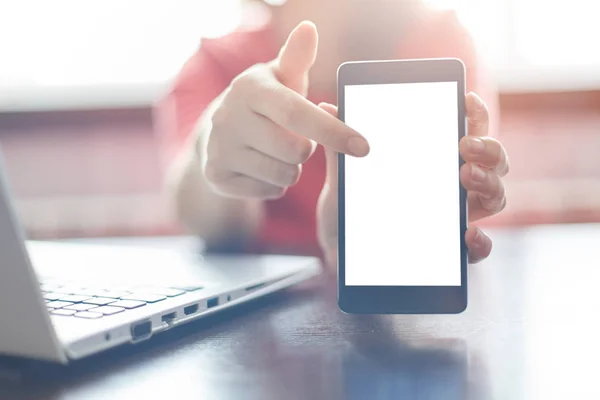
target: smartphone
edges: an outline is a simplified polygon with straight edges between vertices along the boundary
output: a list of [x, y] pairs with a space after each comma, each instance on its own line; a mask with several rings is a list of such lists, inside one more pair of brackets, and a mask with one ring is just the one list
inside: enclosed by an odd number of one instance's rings
[[368, 314], [439, 314], [460, 313], [467, 308], [467, 248], [465, 242], [467, 223], [466, 190], [460, 185], [459, 170], [463, 162], [459, 153], [459, 141], [466, 131], [465, 98], [465, 66], [459, 59], [421, 59], [415, 60], [353, 62], [342, 64], [338, 70], [338, 117], [369, 140], [370, 154], [361, 159], [340, 154], [338, 160], [339, 198], [338, 305], [345, 313]]

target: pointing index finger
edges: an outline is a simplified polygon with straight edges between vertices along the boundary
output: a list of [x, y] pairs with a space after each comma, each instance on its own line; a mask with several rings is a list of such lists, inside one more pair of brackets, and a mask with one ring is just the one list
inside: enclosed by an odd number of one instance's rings
[[268, 118], [285, 129], [313, 140], [327, 148], [335, 151], [360, 157], [366, 156], [369, 151], [369, 144], [363, 136], [336, 118], [292, 90], [277, 82], [271, 86], [257, 91], [250, 101], [250, 106], [255, 112]]

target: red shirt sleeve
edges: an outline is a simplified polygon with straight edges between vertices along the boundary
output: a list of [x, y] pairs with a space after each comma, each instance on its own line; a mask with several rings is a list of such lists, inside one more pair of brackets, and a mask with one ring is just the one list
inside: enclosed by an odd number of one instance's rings
[[219, 64], [212, 55], [201, 47], [198, 51], [187, 60], [165, 97], [160, 100], [154, 110], [156, 123], [163, 156], [167, 165], [172, 161], [176, 154], [181, 148], [194, 129], [200, 117], [210, 103], [226, 88], [228, 83]]
[[467, 92], [475, 92], [486, 102], [490, 113], [490, 136], [496, 136], [498, 130], [497, 125], [499, 120], [498, 99], [497, 93], [489, 78], [488, 72], [479, 56], [474, 42], [469, 32], [460, 22], [455, 12], [451, 11], [429, 13], [416, 24], [401, 49], [401, 57], [406, 58], [460, 58], [466, 66], [466, 86]]

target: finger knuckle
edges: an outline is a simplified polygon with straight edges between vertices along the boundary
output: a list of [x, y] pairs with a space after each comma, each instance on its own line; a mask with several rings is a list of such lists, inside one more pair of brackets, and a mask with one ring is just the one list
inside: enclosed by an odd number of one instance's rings
[[296, 104], [291, 96], [287, 94], [284, 94], [279, 96], [277, 103], [277, 113], [280, 117], [280, 121], [282, 125], [287, 126], [296, 126], [298, 119], [300, 116], [300, 111]]
[[482, 200], [483, 208], [492, 213], [498, 213], [502, 211], [506, 206], [506, 200], [505, 191], [504, 187], [498, 177], [497, 182], [491, 196], [488, 198], [483, 198]]
[[461, 183], [469, 185], [468, 184], [470, 183], [471, 169], [468, 163], [464, 163], [460, 168], [459, 173], [459, 175]]
[[298, 167], [291, 165], [287, 165], [281, 162], [272, 160], [265, 157], [260, 166], [261, 174], [266, 177], [270, 177], [270, 179], [275, 184], [279, 186], [286, 187], [293, 185], [299, 176]]
[[229, 119], [228, 116], [227, 108], [224, 104], [217, 108], [216, 108], [212, 114], [210, 119], [213, 131], [217, 130], [225, 125]]
[[261, 196], [260, 192], [256, 189], [254, 181], [243, 175], [238, 175], [234, 177], [230, 175], [226, 181], [215, 186], [216, 192], [231, 198], [245, 199], [250, 198], [260, 198]]
[[273, 89], [271, 84], [262, 67], [256, 65], [255, 67], [233, 80], [231, 85], [232, 91], [238, 97], [242, 97], [249, 103], [265, 101], [266, 96], [270, 96]]
[[300, 140], [290, 141], [289, 145], [290, 161], [295, 164], [300, 164], [306, 162], [310, 156], [312, 152], [312, 144], [309, 139], [304, 140]]
[[222, 182], [224, 177], [224, 171], [216, 160], [208, 159], [204, 167], [204, 173], [205, 177], [209, 182], [214, 184]]
[[286, 186], [291, 186], [298, 182], [300, 175], [300, 167], [297, 165], [290, 165], [280, 169], [280, 179], [282, 183]]
[[323, 129], [319, 134], [319, 139], [322, 144], [332, 146], [335, 148], [345, 149], [347, 147], [344, 143], [344, 138], [349, 138], [348, 133], [342, 130], [336, 131], [332, 129]]
[[251, 92], [255, 89], [257, 82], [257, 74], [250, 70], [237, 76], [232, 80], [230, 85], [231, 91], [234, 95], [245, 94]]
[[461, 164], [463, 165], [460, 165], [459, 172], [464, 173], [469, 173], [470, 171], [470, 166], [469, 162], [466, 161]]
[[504, 160], [504, 164], [502, 170], [498, 171], [498, 172], [502, 177], [506, 175], [510, 172], [510, 164], [508, 156], [505, 151], [506, 150], [502, 149]]
[[501, 199], [505, 198], [505, 188], [503, 184], [501, 179], [496, 175], [495, 177], [496, 181], [496, 189], [495, 194], [496, 198]]
[[227, 141], [218, 134], [214, 134], [217, 132], [211, 132], [206, 148], [207, 156], [207, 160], [214, 163], [219, 160], [223, 159], [227, 152], [225, 143]]
[[261, 156], [258, 162], [258, 166], [257, 166], [260, 176], [267, 178], [273, 176], [279, 175], [279, 169], [276, 161], [266, 156]]
[[264, 197], [268, 199], [275, 200], [279, 199], [285, 196], [287, 189], [282, 187], [273, 186], [269, 186], [269, 187], [265, 189], [265, 192]]
[[507, 203], [507, 199], [505, 195], [503, 195], [502, 200], [499, 207], [498, 212], [502, 212], [506, 207]]
[[502, 146], [499, 141], [493, 138], [486, 138], [489, 144], [488, 149], [490, 149], [491, 161], [494, 166], [501, 166], [503, 162], [504, 158], [504, 151]]
[[481, 259], [478, 255], [473, 253], [474, 252], [470, 252], [469, 255], [469, 263], [472, 264], [478, 264], [481, 260]]

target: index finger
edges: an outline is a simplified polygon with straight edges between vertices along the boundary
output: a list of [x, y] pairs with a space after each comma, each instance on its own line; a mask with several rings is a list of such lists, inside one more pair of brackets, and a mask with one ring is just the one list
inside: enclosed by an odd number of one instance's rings
[[341, 121], [320, 108], [297, 93], [282, 84], [274, 82], [271, 86], [259, 89], [249, 102], [253, 111], [268, 118], [285, 129], [313, 140], [327, 148], [335, 151], [360, 157], [368, 155], [369, 145], [364, 137]]
[[509, 168], [509, 163], [507, 154], [502, 144], [496, 139], [489, 137], [474, 137], [468, 136], [461, 139], [459, 146], [460, 153], [466, 162], [473, 162], [493, 170], [501, 177], [507, 175]]

